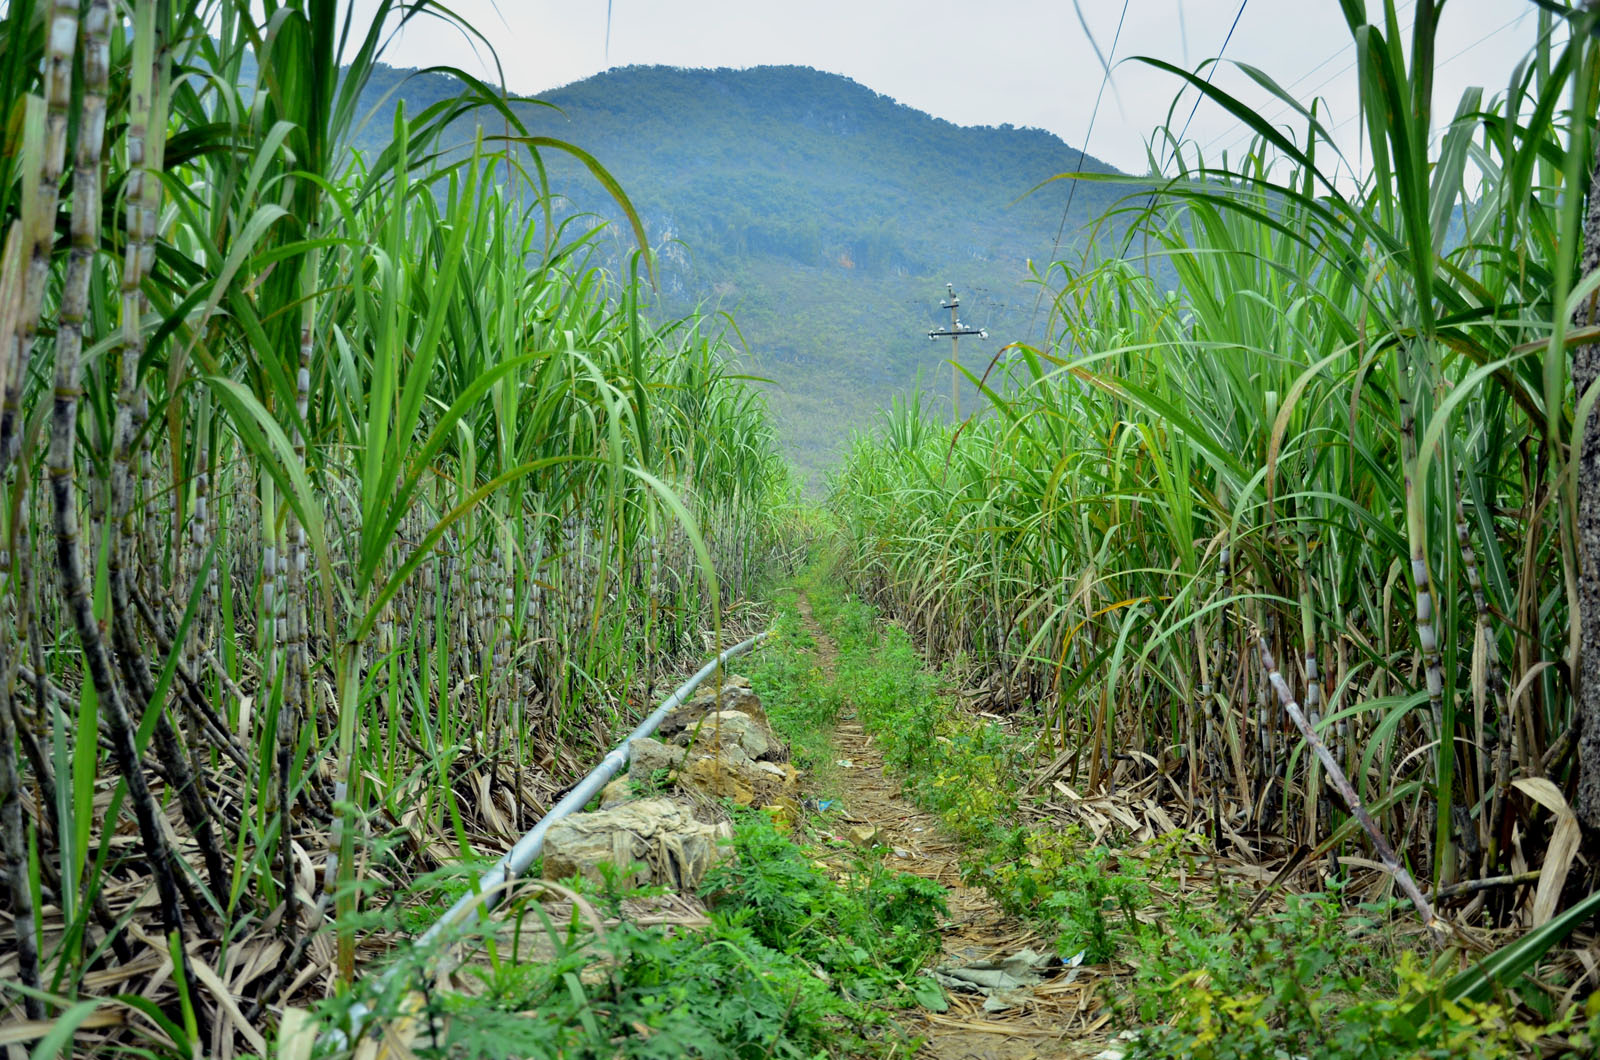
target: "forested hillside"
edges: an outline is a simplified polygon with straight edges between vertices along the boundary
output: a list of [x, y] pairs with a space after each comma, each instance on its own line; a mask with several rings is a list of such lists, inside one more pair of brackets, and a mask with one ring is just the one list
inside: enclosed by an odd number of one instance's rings
[[[905, 106], [844, 77], [801, 67], [700, 70], [631, 66], [539, 95], [548, 105], [517, 108], [530, 132], [583, 145], [631, 196], [659, 258], [663, 313], [678, 316], [698, 306], [733, 313], [746, 348], [745, 369], [772, 381], [774, 411], [796, 464], [811, 474], [835, 456], [851, 427], [867, 425], [892, 394], [914, 385], [919, 373], [941, 408], [949, 407], [948, 343], [930, 343], [924, 333], [949, 317], [937, 307], [948, 281], [963, 295], [962, 320], [991, 330], [990, 342], [971, 345], [963, 361], [972, 365], [1030, 329], [1037, 288], [1027, 283], [1029, 260], [1048, 262], [1069, 194], [1073, 196], [1059, 257], [1075, 260], [1091, 225], [1127, 190], [1061, 180], [1028, 194], [1046, 178], [1080, 169], [1080, 151], [1041, 129], [961, 127]], [[411, 114], [453, 91], [447, 76], [378, 67], [363, 104], [376, 110], [360, 139], [369, 149], [387, 140], [390, 108], [403, 97]], [[567, 156], [545, 151], [543, 161], [568, 210], [622, 218], [606, 191]], [[624, 225], [616, 226], [616, 253], [633, 245]], [[1081, 158], [1082, 171], [1112, 172], [1094, 157]]]

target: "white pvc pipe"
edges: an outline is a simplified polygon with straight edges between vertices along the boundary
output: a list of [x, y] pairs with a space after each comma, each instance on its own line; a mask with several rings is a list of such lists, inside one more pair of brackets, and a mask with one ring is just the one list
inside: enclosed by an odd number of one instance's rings
[[[496, 907], [509, 889], [505, 885], [527, 871], [541, 851], [547, 831], [557, 821], [583, 808], [616, 774], [629, 759], [632, 741], [652, 734], [671, 710], [685, 702], [704, 680], [730, 659], [746, 653], [770, 635], [765, 631], [727, 649], [693, 675], [644, 720], [581, 781], [550, 809], [499, 861], [480, 878], [476, 887], [462, 896], [414, 943], [418, 948], [435, 944], [446, 932], [471, 915], [478, 916]], [[365, 1003], [352, 1005], [349, 1014], [353, 1030], [358, 1038], [370, 1013]], [[348, 1040], [341, 1031], [329, 1031], [328, 1039], [337, 1048], [348, 1047]], [[381, 990], [399, 968], [396, 964], [379, 976], [377, 987]]]

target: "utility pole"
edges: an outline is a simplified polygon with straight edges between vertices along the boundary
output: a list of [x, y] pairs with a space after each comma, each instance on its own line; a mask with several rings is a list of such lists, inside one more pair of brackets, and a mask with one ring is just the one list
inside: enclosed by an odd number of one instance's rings
[[954, 292], [952, 284], [947, 283], [947, 296], [940, 304], [942, 308], [948, 308], [950, 312], [950, 324], [948, 328], [939, 328], [931, 330], [927, 333], [930, 340], [948, 336], [952, 341], [952, 394], [953, 420], [960, 421], [959, 396], [958, 339], [964, 335], [975, 335], [982, 339], [987, 339], [986, 329], [966, 327], [958, 318], [957, 309], [960, 303]]

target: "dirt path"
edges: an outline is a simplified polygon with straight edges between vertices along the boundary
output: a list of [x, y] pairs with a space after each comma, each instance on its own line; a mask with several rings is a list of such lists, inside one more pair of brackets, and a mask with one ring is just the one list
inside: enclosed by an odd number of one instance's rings
[[[945, 834], [938, 821], [899, 795], [899, 784], [885, 776], [881, 751], [853, 716], [845, 716], [836, 727], [833, 740], [839, 766], [831, 773], [831, 791], [841, 802], [845, 820], [855, 829], [875, 829], [878, 843], [892, 848], [891, 867], [936, 881], [949, 889], [949, 924], [945, 930], [942, 961], [969, 962], [1010, 956], [1026, 948], [1048, 954], [1055, 940], [1038, 934], [1022, 921], [1005, 915], [982, 890], [963, 886], [960, 869], [961, 846]], [[949, 993], [950, 1009], [944, 1013], [923, 1012], [908, 1028], [927, 1041], [917, 1056], [942, 1060], [1028, 1060], [1038, 1058], [1089, 1056], [1103, 1047], [1104, 1018], [1095, 1012], [1092, 982], [1064, 969], [1055, 971], [1017, 1007], [994, 1013], [985, 1012], [983, 996]], [[817, 645], [818, 665], [831, 677], [837, 655], [835, 647], [814, 619], [808, 599], [802, 594], [797, 602], [801, 617]]]

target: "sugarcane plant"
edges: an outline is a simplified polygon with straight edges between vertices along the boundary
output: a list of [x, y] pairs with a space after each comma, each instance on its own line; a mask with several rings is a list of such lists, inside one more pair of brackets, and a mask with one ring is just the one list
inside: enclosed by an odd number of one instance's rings
[[[1466, 91], [1452, 112], [1432, 112], [1438, 4], [1416, 3], [1409, 27], [1388, 2], [1374, 20], [1355, 2], [1343, 4], [1358, 62], [1363, 158], [1344, 158], [1324, 102], [1299, 100], [1263, 69], [1241, 68], [1299, 128], [1275, 123], [1200, 74], [1155, 59], [1143, 60], [1247, 125], [1256, 139], [1244, 155], [1210, 159], [1166, 130], [1151, 143], [1151, 168], [1173, 158], [1177, 169], [1150, 193], [1148, 179], [1072, 173], [1072, 178], [1137, 184], [1114, 217], [1134, 222], [1120, 254], [1059, 263], [1045, 276], [1053, 317], [1044, 343], [1014, 343], [991, 374], [970, 373], [988, 408], [958, 429], [898, 418], [857, 439], [834, 486], [852, 580], [918, 631], [935, 657], [965, 660], [999, 699], [1037, 711], [1045, 752], [1065, 756], [1071, 781], [1092, 786], [1151, 769], [1170, 774], [1203, 832], [1271, 859], [1301, 847], [1365, 858], [1347, 806], [1282, 707], [1296, 703], [1372, 822], [1429, 888], [1510, 875], [1514, 863], [1538, 865], [1555, 820], [1514, 786], [1520, 778], [1547, 777], [1573, 798], [1579, 563], [1576, 451], [1592, 396], [1573, 387], [1568, 321], [1600, 280], [1578, 271], [1600, 65], [1591, 6], [1541, 4], [1538, 42], [1500, 92]], [[1544, 917], [1507, 888], [1475, 889], [1474, 907], [1499, 922]], [[1283, 687], [1273, 689], [1267, 660], [1281, 660]], [[1544, 873], [1565, 880], [1572, 853]], [[1378, 872], [1373, 889], [1394, 887], [1395, 874]]]
[[[520, 101], [458, 70], [459, 93], [418, 110], [367, 91], [384, 39], [412, 20], [460, 20], [433, 0], [381, 0], [366, 19], [329, 0], [178, 5], [162, 0], [20, 0], [0, 16], [0, 511], [0, 851], [9, 923], [0, 951], [0, 1011], [164, 1052], [256, 1050], [287, 997], [341, 988], [383, 942], [373, 920], [397, 886], [448, 859], [501, 852], [658, 682], [715, 639], [721, 614], [743, 603], [783, 542], [779, 514], [794, 498], [762, 398], [733, 372], [716, 329], [654, 311], [647, 231], [602, 163], [572, 144], [526, 135]], [[615, 196], [639, 253], [634, 268], [608, 262], [596, 233], [553, 214], [541, 155], [566, 151]]]

